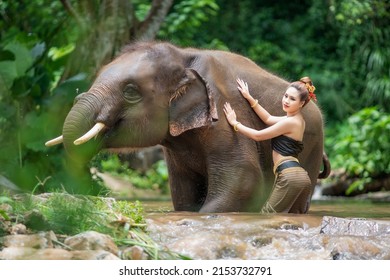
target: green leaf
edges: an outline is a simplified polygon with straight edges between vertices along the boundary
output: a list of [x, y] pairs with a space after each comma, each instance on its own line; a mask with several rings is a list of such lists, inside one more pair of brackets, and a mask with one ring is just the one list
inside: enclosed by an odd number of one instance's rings
[[71, 53], [75, 48], [75, 44], [72, 43], [65, 46], [59, 48], [55, 47], [52, 47], [49, 51], [48, 56], [54, 61], [55, 61]]
[[5, 210], [0, 209], [0, 216], [1, 216], [6, 220], [10, 220], [10, 218], [6, 212]]
[[4, 50], [0, 50], [0, 61], [14, 61], [15, 59], [15, 55], [10, 51]]
[[26, 74], [24, 73], [31, 67], [33, 63], [33, 59], [30, 50], [25, 47], [25, 46], [18, 43], [10, 43], [4, 47], [4, 49], [12, 52], [15, 56], [15, 61], [14, 59], [16, 69], [17, 77], [20, 77]]
[[16, 67], [16, 63], [13, 61], [0, 61], [0, 85], [5, 88], [1, 90], [9, 89], [11, 88], [14, 81], [18, 76]]
[[32, 54], [33, 59], [37, 59], [35, 58], [42, 56], [46, 48], [46, 44], [43, 42], [41, 43], [39, 43], [35, 45], [31, 51], [31, 56]]
[[12, 201], [12, 199], [6, 196], [0, 196], [0, 204], [9, 203], [13, 202]]

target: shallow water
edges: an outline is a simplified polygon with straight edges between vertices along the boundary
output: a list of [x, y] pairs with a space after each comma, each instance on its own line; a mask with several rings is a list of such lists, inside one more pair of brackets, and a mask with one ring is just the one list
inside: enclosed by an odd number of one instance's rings
[[296, 259], [300, 260], [315, 259], [325, 260], [338, 259], [356, 260], [361, 259], [390, 259], [390, 203], [377, 203], [342, 201], [331, 202], [327, 201], [313, 202], [308, 215], [278, 214], [267, 215], [256, 213], [237, 213], [203, 214], [188, 212], [173, 212], [171, 202], [144, 202], [144, 206], [147, 212], [147, 224], [151, 237], [163, 247], [194, 259], [244, 259]]

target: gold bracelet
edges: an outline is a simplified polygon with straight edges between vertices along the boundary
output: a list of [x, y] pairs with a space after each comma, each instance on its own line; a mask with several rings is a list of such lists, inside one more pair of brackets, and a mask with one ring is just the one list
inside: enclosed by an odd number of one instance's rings
[[257, 98], [252, 106], [251, 104], [251, 108], [253, 108], [258, 104], [258, 100]]
[[233, 126], [235, 131], [238, 131], [238, 125], [242, 123], [238, 122]]

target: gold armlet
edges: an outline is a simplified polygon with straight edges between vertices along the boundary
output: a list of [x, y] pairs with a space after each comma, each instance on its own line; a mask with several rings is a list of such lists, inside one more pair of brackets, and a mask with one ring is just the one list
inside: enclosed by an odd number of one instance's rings
[[251, 104], [251, 108], [253, 108], [258, 104], [258, 100], [257, 98], [252, 106]]
[[238, 122], [233, 126], [233, 127], [235, 131], [238, 131], [238, 125], [242, 123]]

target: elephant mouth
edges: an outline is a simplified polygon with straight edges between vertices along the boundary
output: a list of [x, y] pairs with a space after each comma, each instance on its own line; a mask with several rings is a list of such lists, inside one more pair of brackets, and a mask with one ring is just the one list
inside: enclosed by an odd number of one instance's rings
[[[79, 145], [83, 144], [87, 142], [91, 139], [97, 136], [106, 126], [104, 123], [98, 122], [86, 133], [85, 134], [74, 141], [74, 145]], [[62, 135], [46, 142], [45, 145], [48, 147], [63, 143], [63, 137]]]

